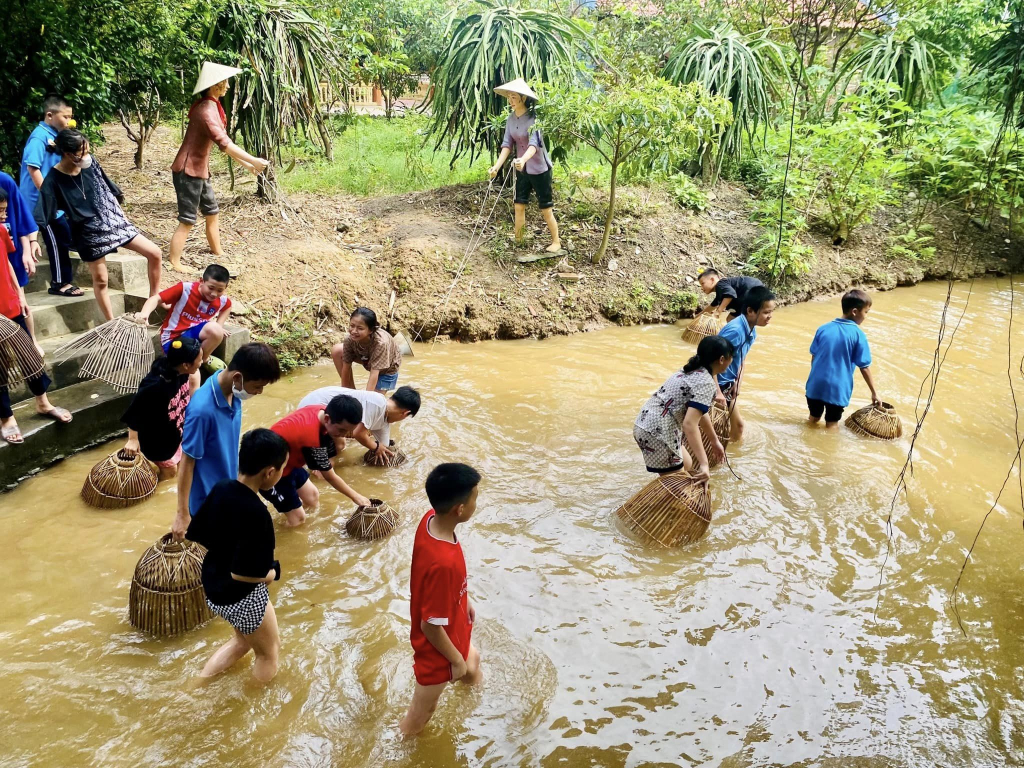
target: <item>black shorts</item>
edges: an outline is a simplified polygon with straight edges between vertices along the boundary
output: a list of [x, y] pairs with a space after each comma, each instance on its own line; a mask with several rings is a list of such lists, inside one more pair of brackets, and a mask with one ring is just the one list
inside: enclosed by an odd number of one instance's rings
[[197, 221], [197, 209], [205, 216], [210, 216], [219, 213], [219, 207], [209, 178], [204, 179], [188, 175], [183, 172], [172, 172], [172, 180], [176, 192], [178, 220], [186, 225], [195, 225]]
[[536, 193], [539, 209], [543, 210], [553, 207], [552, 184], [552, 172], [550, 169], [541, 174], [529, 174], [525, 172], [516, 173], [514, 203], [519, 204], [528, 204], [531, 190]]
[[841, 420], [845, 407], [828, 403], [822, 400], [808, 397], [806, 398], [810, 414], [814, 418], [819, 420], [824, 413], [826, 423], [836, 423]]
[[285, 475], [281, 479], [272, 489], [259, 491], [263, 497], [272, 503], [277, 512], [286, 514], [303, 506], [297, 492], [309, 479], [309, 474], [304, 468], [300, 467]]

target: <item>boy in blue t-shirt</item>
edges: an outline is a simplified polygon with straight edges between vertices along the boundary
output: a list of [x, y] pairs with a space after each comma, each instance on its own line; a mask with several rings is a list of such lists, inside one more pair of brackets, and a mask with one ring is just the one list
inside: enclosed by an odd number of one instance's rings
[[[30, 211], [34, 210], [39, 197], [39, 190], [47, 174], [61, 159], [61, 154], [47, 152], [47, 146], [52, 143], [61, 130], [76, 127], [72, 107], [60, 96], [49, 96], [43, 102], [41, 110], [42, 119], [30, 134], [23, 151], [19, 180], [19, 190]], [[45, 243], [51, 270], [51, 284], [47, 293], [67, 297], [83, 296], [83, 291], [73, 284], [73, 271], [69, 254], [72, 245], [70, 227], [63, 212], [58, 212], [58, 218], [42, 229], [40, 235]]]
[[857, 289], [847, 292], [842, 299], [843, 316], [819, 327], [810, 348], [812, 358], [810, 374], [806, 384], [806, 398], [810, 414], [808, 422], [816, 425], [824, 415], [827, 429], [837, 429], [844, 410], [849, 404], [852, 395], [854, 367], [859, 368], [870, 391], [872, 404], [880, 403], [870, 369], [871, 355], [867, 337], [860, 328], [872, 305], [872, 300], [866, 292]]
[[730, 341], [734, 348], [733, 360], [729, 367], [717, 376], [717, 384], [720, 391], [717, 398], [722, 405], [727, 403], [730, 414], [730, 440], [735, 441], [742, 437], [745, 424], [738, 406], [738, 398], [743, 376], [745, 358], [757, 337], [757, 327], [764, 327], [770, 323], [776, 304], [776, 296], [766, 287], [761, 285], [753, 287], [746, 293], [742, 305], [738, 307], [739, 315], [725, 325], [718, 335]]

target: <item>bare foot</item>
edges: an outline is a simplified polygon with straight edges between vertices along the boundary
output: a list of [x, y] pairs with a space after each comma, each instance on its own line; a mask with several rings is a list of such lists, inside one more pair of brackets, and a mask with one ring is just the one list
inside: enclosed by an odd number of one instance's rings
[[560, 242], [554, 242], [548, 246], [545, 250], [550, 253], [559, 253], [562, 249]]
[[185, 267], [181, 264], [180, 260], [177, 261], [169, 259], [170, 267], [175, 271], [180, 273], [184, 273], [192, 271]]

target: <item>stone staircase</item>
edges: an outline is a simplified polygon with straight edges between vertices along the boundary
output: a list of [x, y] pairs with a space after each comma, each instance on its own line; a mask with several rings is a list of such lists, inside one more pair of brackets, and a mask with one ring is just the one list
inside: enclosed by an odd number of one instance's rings
[[[71, 424], [61, 424], [37, 414], [32, 396], [24, 383], [11, 390], [13, 409], [25, 442], [17, 446], [0, 440], [0, 491], [12, 488], [21, 480], [67, 456], [127, 432], [120, 419], [133, 395], [118, 392], [104, 382], [78, 377], [87, 353], [78, 353], [59, 363], [54, 363], [53, 352], [104, 321], [94, 297], [87, 265], [74, 256], [75, 284], [83, 288], [84, 295], [74, 299], [47, 294], [50, 276], [49, 264], [43, 259], [25, 290], [34, 321], [36, 338], [45, 351], [46, 370], [53, 382], [47, 394], [53, 404], [67, 409], [74, 415]], [[128, 252], [107, 256], [108, 282], [114, 315], [140, 310], [149, 292], [145, 258]], [[232, 331], [216, 354], [227, 361], [235, 350], [249, 340], [248, 330], [229, 325]], [[150, 332], [156, 354], [161, 354], [158, 330], [154, 327]], [[155, 324], [162, 315], [159, 309], [151, 317]]]

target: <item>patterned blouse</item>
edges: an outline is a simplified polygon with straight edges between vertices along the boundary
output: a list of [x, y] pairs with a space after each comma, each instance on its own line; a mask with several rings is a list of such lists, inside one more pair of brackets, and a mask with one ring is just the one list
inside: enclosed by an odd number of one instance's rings
[[637, 417], [634, 425], [671, 446], [678, 446], [682, 439], [682, 423], [687, 409], [692, 407], [703, 413], [708, 413], [716, 394], [716, 389], [713, 377], [705, 368], [700, 368], [688, 373], [681, 369], [671, 376], [647, 401]]

